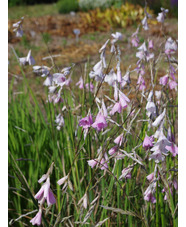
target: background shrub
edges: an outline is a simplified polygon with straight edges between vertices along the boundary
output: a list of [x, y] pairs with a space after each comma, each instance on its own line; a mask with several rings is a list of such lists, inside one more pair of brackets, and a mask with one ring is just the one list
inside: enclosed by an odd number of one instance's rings
[[77, 0], [59, 0], [58, 3], [58, 9], [59, 13], [70, 13], [72, 11], [76, 12], [77, 10], [78, 12], [78, 8], [79, 8]]

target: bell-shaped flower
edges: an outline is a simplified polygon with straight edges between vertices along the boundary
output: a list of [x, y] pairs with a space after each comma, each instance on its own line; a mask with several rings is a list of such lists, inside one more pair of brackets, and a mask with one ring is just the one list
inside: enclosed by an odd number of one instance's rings
[[114, 141], [114, 143], [118, 145], [120, 147], [123, 141], [124, 137], [123, 138], [123, 133], [119, 135]]
[[144, 30], [148, 30], [149, 29], [147, 21], [147, 16], [145, 16], [141, 22], [144, 29]]
[[67, 176], [63, 177], [57, 181], [57, 184], [60, 185], [64, 184], [67, 180], [68, 178], [68, 174]]
[[153, 172], [146, 177], [149, 182], [150, 180], [150, 183], [153, 179], [154, 181], [154, 172]]
[[116, 146], [112, 147], [108, 152], [110, 156], [111, 155], [115, 154], [118, 150], [118, 146]]
[[96, 117], [95, 121], [92, 125], [92, 127], [96, 129], [97, 131], [101, 131], [103, 129], [107, 127], [107, 123], [105, 118], [103, 114], [100, 112], [99, 112]]
[[90, 82], [91, 83], [86, 83], [85, 88], [89, 91], [93, 93], [94, 91], [94, 85]]
[[64, 119], [62, 115], [60, 114], [58, 114], [55, 121], [57, 124], [57, 130], [60, 130], [61, 128], [64, 124]]
[[153, 183], [149, 185], [149, 186], [144, 193], [144, 200], [149, 201], [152, 203], [156, 203], [156, 198], [154, 196], [156, 186], [156, 182], [153, 182]]
[[166, 146], [165, 148], [172, 153], [172, 155], [174, 158], [177, 154], [178, 156], [178, 146], [177, 148], [176, 144], [172, 143], [171, 144], [170, 146]]
[[164, 75], [166, 76], [160, 77], [159, 84], [164, 86], [168, 83], [168, 79], [169, 79], [168, 75]]
[[90, 79], [91, 78], [95, 78], [96, 81], [102, 81], [104, 75], [103, 74], [103, 64], [101, 59], [93, 68], [93, 72], [92, 70], [89, 74]]
[[102, 59], [103, 67], [106, 68], [107, 67], [105, 55], [106, 47], [109, 41], [110, 41], [109, 38], [101, 48], [100, 47], [99, 53], [101, 53], [100, 56], [101, 61]]
[[165, 116], [166, 110], [165, 108], [164, 110], [156, 119], [152, 124], [153, 127], [156, 127], [161, 123]]
[[29, 50], [27, 57], [23, 57], [18, 59], [21, 66], [22, 65], [34, 65], [35, 64], [35, 60], [34, 59], [31, 55], [31, 50]]
[[56, 203], [56, 200], [53, 193], [50, 188], [50, 181], [49, 176], [46, 181], [42, 186], [41, 188], [38, 192], [34, 197], [39, 201], [39, 203], [41, 202], [43, 198], [47, 200], [47, 202], [48, 206], [49, 206]]
[[114, 115], [116, 112], [121, 113], [122, 109], [122, 106], [120, 102], [119, 102], [115, 103], [115, 104], [110, 112], [110, 115]]
[[83, 89], [84, 87], [84, 82], [82, 76], [81, 76], [79, 80], [76, 84], [76, 86], [79, 86], [79, 89]]
[[139, 75], [137, 83], [138, 86], [139, 84], [139, 90], [144, 91], [142, 90], [146, 89], [145, 81], [143, 77], [144, 76]]
[[122, 174], [119, 178], [119, 180], [123, 178], [127, 179], [131, 179], [131, 174], [132, 168], [128, 167], [130, 168], [125, 168], [122, 170]]
[[163, 23], [165, 19], [166, 15], [169, 11], [168, 9], [161, 8], [161, 11], [163, 12], [159, 13], [158, 14], [157, 21], [161, 23]]
[[179, 85], [175, 82], [177, 81], [169, 80], [169, 84], [168, 82], [169, 87], [171, 90], [175, 89], [176, 90], [177, 89], [177, 85]]
[[152, 147], [153, 147], [153, 143], [154, 139], [152, 136], [150, 137], [146, 135], [143, 142], [143, 146], [145, 149], [146, 150], [147, 150]]
[[54, 73], [53, 76], [53, 80], [55, 83], [56, 84], [62, 87], [63, 86], [65, 85], [66, 78], [64, 74], [62, 73]]
[[35, 217], [30, 220], [30, 224], [31, 222], [33, 226], [34, 225], [40, 226], [42, 221], [42, 209], [39, 209], [39, 210]]
[[21, 20], [16, 23], [13, 24], [13, 29], [14, 27], [13, 31], [16, 32], [16, 37], [22, 37], [23, 35], [22, 25], [24, 17], [22, 17]]
[[169, 37], [166, 42], [165, 45], [165, 53], [168, 55], [176, 52], [177, 50], [177, 45], [176, 41], [175, 41], [170, 37]]
[[175, 143], [175, 138], [172, 132], [171, 131], [171, 127], [169, 127], [167, 133], [167, 139], [171, 142]]
[[149, 40], [148, 45], [148, 49], [151, 50], [149, 49], [153, 50], [154, 49], [154, 45], [153, 40]]
[[91, 114], [87, 116], [88, 117], [82, 118], [79, 122], [79, 126], [81, 126], [85, 129], [89, 128], [89, 126], [90, 128], [93, 123], [92, 115]]
[[87, 161], [89, 166], [92, 168], [94, 168], [98, 162], [97, 160], [91, 159], [93, 160], [89, 160]]
[[112, 68], [109, 73], [105, 76], [104, 81], [106, 82], [111, 86], [113, 86], [116, 80], [117, 80], [117, 76], [116, 73], [115, 73], [113, 68]]

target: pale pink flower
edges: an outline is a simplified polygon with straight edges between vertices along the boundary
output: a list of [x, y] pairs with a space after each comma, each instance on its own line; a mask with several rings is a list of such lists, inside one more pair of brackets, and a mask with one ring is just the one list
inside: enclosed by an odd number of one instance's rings
[[164, 75], [166, 76], [160, 77], [159, 84], [164, 86], [168, 83], [168, 79], [169, 79], [168, 75]]
[[35, 60], [34, 59], [31, 55], [31, 50], [29, 50], [27, 57], [23, 57], [18, 59], [21, 66], [22, 65], [34, 65], [35, 64]]
[[141, 22], [144, 29], [144, 30], [148, 30], [149, 29], [147, 21], [147, 16], [145, 16]]
[[123, 133], [119, 135], [114, 141], [114, 143], [118, 145], [119, 146], [121, 146], [122, 143], [124, 138], [123, 135]]
[[99, 169], [103, 170], [108, 169], [108, 165], [106, 159], [104, 158], [102, 158], [100, 162], [101, 166], [100, 164], [101, 168]]
[[91, 90], [89, 91], [93, 93], [94, 91], [94, 85], [90, 82], [91, 83], [87, 83], [85, 86], [88, 91]]
[[177, 145], [172, 143], [171, 146], [166, 146], [165, 148], [172, 153], [172, 155], [174, 158], [177, 154], [178, 156], [178, 147], [176, 146]]
[[154, 45], [153, 40], [149, 40], [148, 45], [148, 49], [152, 49], [153, 50], [154, 49]]
[[42, 186], [41, 188], [35, 196], [34, 196], [39, 202], [40, 203], [43, 198], [47, 200], [47, 202], [48, 206], [49, 206], [56, 203], [56, 200], [53, 194], [53, 193], [50, 188], [50, 181], [49, 176], [46, 181]]
[[87, 116], [88, 117], [82, 118], [79, 122], [79, 126], [81, 126], [85, 129], [89, 128], [93, 123], [92, 115], [91, 114]]
[[169, 11], [168, 9], [161, 8], [161, 11], [163, 12], [159, 13], [158, 14], [157, 21], [161, 23], [163, 23], [165, 19], [166, 15]]
[[42, 217], [42, 209], [39, 209], [39, 210], [35, 217], [31, 219], [30, 224], [31, 222], [33, 226], [34, 225], [40, 226], [41, 225]]
[[133, 37], [131, 41], [132, 45], [132, 46], [137, 47], [139, 46], [139, 39], [136, 35], [135, 37]]
[[167, 139], [171, 142], [175, 143], [175, 139], [173, 133], [171, 131], [171, 127], [169, 126], [167, 134]]
[[16, 23], [13, 24], [13, 29], [14, 27], [13, 31], [16, 32], [16, 37], [22, 37], [23, 35], [22, 25], [24, 17], [22, 17], [21, 20]]
[[103, 72], [103, 63], [101, 59], [93, 68], [93, 72], [92, 70], [89, 74], [90, 79], [91, 78], [95, 78], [96, 81], [102, 81], [104, 75]]
[[152, 136], [150, 137], [146, 135], [143, 142], [143, 146], [145, 149], [146, 150], [147, 150], [152, 147], [153, 147], [153, 143], [152, 143], [154, 140]]
[[165, 108], [164, 110], [156, 119], [152, 124], [153, 127], [157, 127], [163, 120], [165, 116], [166, 110]]
[[68, 178], [68, 176], [64, 176], [66, 177], [63, 177], [57, 181], [57, 184], [60, 185], [64, 184]]
[[155, 182], [150, 185], [149, 186], [146, 190], [144, 194], [144, 200], [149, 201], [153, 203], [156, 203], [156, 197], [155, 199], [154, 194], [156, 186], [156, 182]]
[[108, 151], [109, 155], [112, 155], [116, 153], [118, 149], [118, 146], [115, 146], [113, 147]]
[[171, 89], [176, 89], [178, 84], [177, 85], [176, 81], [171, 80], [170, 79], [168, 84], [170, 89], [173, 90]]
[[138, 78], [137, 85], [139, 85], [139, 90], [143, 90], [146, 89], [145, 81], [143, 77], [140, 75]]
[[76, 84], [76, 86], [79, 86], [79, 89], [83, 89], [84, 87], [84, 82], [82, 77], [81, 76], [79, 80]]
[[147, 179], [147, 180], [151, 182], [154, 178], [154, 172], [150, 174], [146, 177]]
[[170, 37], [169, 37], [166, 42], [165, 45], [165, 53], [168, 55], [174, 53], [176, 50], [177, 52], [177, 43]]
[[[116, 112], [121, 113], [122, 109], [122, 107], [120, 102], [119, 102], [115, 103], [115, 104], [110, 112], [111, 115], [114, 115]], [[127, 108], [127, 103], [126, 106]]]
[[99, 112], [96, 117], [95, 121], [92, 125], [92, 127], [96, 129], [97, 131], [101, 131], [103, 129], [107, 127], [107, 123], [105, 118], [103, 114], [100, 112]]
[[123, 178], [127, 179], [131, 179], [131, 174], [132, 168], [126, 168], [122, 170], [122, 174], [119, 178], [119, 180]]
[[96, 160], [92, 159], [93, 160], [89, 160], [87, 161], [89, 166], [92, 168], [94, 168], [98, 162]]
[[64, 127], [64, 122], [65, 124], [63, 116], [60, 114], [58, 114], [55, 121], [57, 124], [57, 130], [60, 130], [63, 125]]
[[64, 86], [65, 85], [66, 77], [63, 73], [54, 73], [53, 76], [53, 80], [56, 84], [60, 86]]

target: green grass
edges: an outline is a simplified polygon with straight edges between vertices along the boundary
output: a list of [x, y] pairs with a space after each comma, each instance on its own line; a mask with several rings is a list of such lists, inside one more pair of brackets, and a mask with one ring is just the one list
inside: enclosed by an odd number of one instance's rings
[[48, 15], [53, 15], [58, 14], [58, 9], [56, 4], [36, 4], [38, 5], [26, 6], [18, 6], [10, 7], [8, 10], [8, 18], [11, 19], [19, 19], [23, 16], [30, 17], [38, 17]]

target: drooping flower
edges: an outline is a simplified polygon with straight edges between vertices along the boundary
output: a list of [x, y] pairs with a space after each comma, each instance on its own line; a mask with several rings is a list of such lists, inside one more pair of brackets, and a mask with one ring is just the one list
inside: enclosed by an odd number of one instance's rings
[[176, 89], [178, 84], [175, 82], [177, 81], [169, 80], [169, 84], [168, 82], [169, 87], [171, 90]]
[[153, 142], [154, 140], [152, 136], [150, 137], [146, 135], [143, 142], [143, 146], [145, 149], [146, 150], [147, 150], [152, 147], [153, 147]]
[[96, 129], [97, 131], [101, 131], [103, 129], [107, 127], [107, 123], [105, 118], [103, 114], [100, 112], [99, 112], [96, 117], [95, 121], [92, 125], [92, 127]]
[[149, 201], [153, 203], [156, 203], [156, 198], [154, 196], [156, 186], [156, 182], [153, 182], [153, 183], [149, 185], [149, 186], [144, 193], [144, 200]]
[[143, 77], [143, 76], [140, 75], [138, 78], [137, 85], [139, 85], [139, 90], [141, 90], [142, 92], [142, 90], [146, 89], [145, 81]]
[[160, 77], [159, 84], [164, 86], [168, 83], [168, 79], [169, 79], [168, 75], [164, 75], [166, 76]]
[[113, 147], [108, 151], [109, 155], [112, 155], [116, 153], [118, 149], [118, 146], [115, 146]]
[[123, 135], [123, 133], [119, 135], [114, 141], [114, 143], [118, 145], [119, 146], [121, 146], [122, 143], [124, 138]]
[[156, 127], [161, 123], [165, 116], [166, 111], [165, 107], [164, 110], [156, 119], [152, 124], [153, 127]]
[[76, 86], [79, 86], [79, 89], [83, 89], [84, 85], [84, 82], [82, 76], [81, 76], [79, 80], [76, 84]]
[[57, 184], [60, 185], [64, 184], [68, 178], [68, 174], [67, 176], [63, 177], [57, 181]]
[[94, 85], [90, 82], [91, 83], [86, 83], [85, 87], [86, 87], [87, 90], [93, 93], [94, 91]]
[[114, 115], [116, 112], [121, 113], [122, 109], [121, 103], [119, 102], [115, 103], [115, 104], [110, 112], [110, 115]]
[[159, 13], [158, 14], [157, 21], [161, 23], [163, 23], [165, 19], [166, 15], [169, 11], [168, 9], [161, 8], [161, 11], [163, 12]]
[[154, 50], [152, 49], [154, 49], [154, 45], [153, 40], [149, 40], [148, 45], [148, 49]]
[[147, 179], [147, 180], [151, 182], [154, 178], [154, 172], [153, 172], [146, 177]]
[[104, 76], [103, 71], [103, 63], [101, 59], [98, 63], [95, 63], [97, 64], [93, 67], [93, 71], [90, 72], [89, 75], [90, 78], [95, 78], [96, 81], [103, 81], [101, 80], [105, 77], [102, 76]]
[[165, 52], [168, 56], [169, 55], [176, 52], [177, 50], [177, 46], [176, 41], [175, 41], [170, 37], [169, 37], [166, 42], [165, 45]]
[[94, 168], [98, 162], [97, 161], [93, 159], [94, 160], [89, 160], [87, 161], [89, 166], [91, 166], [91, 168]]
[[127, 168], [129, 167], [125, 168], [122, 170], [122, 174], [119, 178], [119, 180], [123, 178], [127, 179], [131, 179], [131, 174], [132, 168]]
[[172, 153], [172, 155], [174, 158], [177, 154], [178, 156], [178, 147], [175, 145], [177, 144], [171, 143], [171, 146], [166, 146], [165, 148]]
[[47, 202], [48, 206], [49, 206], [56, 203], [56, 200], [53, 193], [50, 188], [50, 178], [48, 177], [46, 181], [42, 186], [40, 190], [38, 192], [34, 197], [38, 200], [39, 204], [41, 202], [43, 198], [47, 200]]
[[93, 123], [92, 115], [91, 114], [87, 116], [88, 117], [82, 118], [79, 122], [79, 126], [81, 126], [85, 129], [89, 128], [89, 126], [90, 128]]
[[16, 32], [16, 37], [22, 37], [23, 35], [22, 25], [24, 18], [23, 16], [21, 19], [21, 20], [16, 23], [13, 24], [13, 29], [14, 27], [13, 31]]
[[105, 55], [106, 47], [109, 41], [110, 41], [109, 38], [101, 48], [100, 47], [99, 53], [101, 53], [100, 56], [100, 58], [103, 64], [103, 67], [106, 68], [107, 67]]
[[58, 114], [55, 121], [57, 124], [57, 130], [60, 130], [61, 128], [64, 124], [64, 119], [62, 115], [60, 114]]
[[30, 224], [31, 222], [33, 226], [34, 225], [40, 226], [41, 225], [42, 217], [42, 209], [39, 209], [39, 210], [35, 217], [30, 220]]
[[35, 60], [34, 59], [31, 55], [31, 50], [29, 50], [27, 57], [23, 57], [18, 59], [21, 66], [22, 64], [23, 66], [28, 64], [29, 65], [34, 65], [35, 64]]

